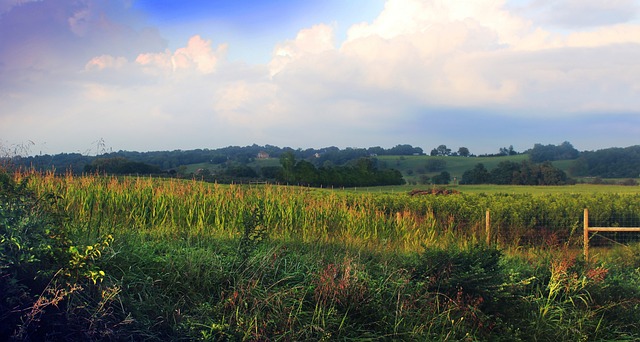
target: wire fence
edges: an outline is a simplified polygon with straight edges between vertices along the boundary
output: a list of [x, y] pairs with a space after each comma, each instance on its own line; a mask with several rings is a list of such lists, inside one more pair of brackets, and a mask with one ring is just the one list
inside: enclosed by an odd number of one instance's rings
[[590, 217], [588, 209], [584, 209], [584, 215], [583, 242], [585, 259], [589, 259], [589, 251], [590, 247], [600, 247], [626, 245], [640, 242], [640, 220], [637, 216], [625, 215], [621, 215], [604, 219], [596, 217]]

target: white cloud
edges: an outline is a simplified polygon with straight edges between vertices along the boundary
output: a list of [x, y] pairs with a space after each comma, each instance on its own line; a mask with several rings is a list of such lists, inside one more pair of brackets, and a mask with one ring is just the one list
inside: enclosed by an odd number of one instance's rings
[[214, 73], [220, 61], [225, 56], [227, 48], [227, 44], [221, 44], [214, 51], [211, 46], [211, 41], [202, 39], [198, 34], [189, 39], [186, 47], [180, 48], [172, 53], [168, 50], [162, 53], [146, 53], [138, 55], [135, 62], [143, 66], [146, 70], [152, 73], [156, 71], [165, 72], [177, 72], [191, 70], [204, 74]]
[[335, 49], [334, 42], [334, 30], [330, 25], [320, 24], [307, 29], [300, 30], [295, 39], [286, 41], [277, 45], [274, 50], [274, 56], [269, 65], [271, 76], [275, 75], [283, 69], [290, 63], [308, 55], [316, 54]]
[[580, 31], [569, 34], [566, 39], [566, 46], [571, 47], [599, 47], [616, 44], [640, 44], [640, 25], [624, 24], [602, 27], [588, 31]]
[[[554, 115], [579, 112], [596, 106], [584, 106], [585, 81], [589, 82], [589, 96], [602, 110], [610, 97], [621, 98], [630, 94], [616, 95], [598, 84], [616, 84], [623, 89], [637, 89], [632, 77], [639, 77], [637, 69], [629, 65], [623, 69], [605, 61], [602, 54], [615, 44], [632, 44], [619, 59], [623, 60], [635, 55], [640, 48], [640, 25], [627, 24], [603, 27], [587, 31], [574, 31], [566, 34], [548, 30], [543, 26], [508, 11], [504, 1], [449, 1], [389, 0], [378, 17], [370, 23], [362, 23], [352, 26], [339, 49], [333, 49], [331, 44], [309, 44], [321, 47], [316, 50], [299, 48], [306, 43], [328, 40], [315, 39], [308, 32], [325, 32], [316, 27], [300, 31], [296, 39], [279, 44], [270, 65], [272, 75], [279, 72], [277, 83], [286, 90], [307, 98], [309, 102], [339, 97], [341, 93], [349, 93], [385, 91], [386, 98], [402, 98], [409, 106], [434, 106], [516, 108], [526, 116], [532, 108], [544, 108]], [[630, 100], [621, 106], [619, 101], [609, 106], [611, 110], [636, 110], [639, 100]]]
[[85, 70], [93, 70], [116, 69], [120, 69], [125, 66], [128, 62], [126, 58], [122, 57], [115, 57], [108, 55], [103, 55], [92, 58], [85, 66]]

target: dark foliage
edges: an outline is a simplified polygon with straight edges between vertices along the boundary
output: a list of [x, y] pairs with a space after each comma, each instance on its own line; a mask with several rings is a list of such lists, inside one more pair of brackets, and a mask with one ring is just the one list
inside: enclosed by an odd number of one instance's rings
[[247, 163], [253, 161], [259, 153], [263, 152], [274, 158], [278, 158], [285, 153], [291, 153], [298, 159], [304, 159], [310, 161], [317, 167], [328, 161], [336, 165], [343, 165], [350, 161], [363, 157], [379, 155], [423, 155], [421, 148], [405, 144], [386, 149], [381, 147], [359, 148], [350, 148], [340, 149], [335, 146], [317, 149], [295, 150], [289, 147], [282, 148], [268, 144], [263, 146], [254, 144], [249, 146], [231, 146], [215, 149], [205, 149], [143, 152], [121, 151], [106, 153], [94, 157], [75, 153], [69, 154], [45, 155], [16, 158], [14, 162], [19, 166], [33, 168], [40, 171], [55, 168], [56, 172], [63, 173], [69, 171], [78, 174], [86, 171], [87, 166], [93, 170], [93, 162], [98, 159], [108, 159], [123, 158], [131, 162], [143, 163], [155, 166], [162, 170], [175, 169], [182, 165], [204, 163], [221, 164], [227, 162]]
[[495, 168], [489, 172], [487, 171], [482, 163], [477, 164], [473, 169], [464, 172], [461, 180], [461, 184], [488, 184], [511, 185], [560, 185], [573, 184], [574, 181], [567, 176], [565, 172], [555, 167], [549, 162], [544, 162], [539, 164], [535, 164], [528, 161], [524, 161], [520, 163], [509, 161], [503, 161]]
[[286, 154], [281, 157], [282, 172], [279, 176], [278, 181], [285, 183], [327, 187], [331, 186], [340, 187], [370, 186], [383, 185], [399, 185], [404, 183], [401, 173], [396, 169], [379, 170], [377, 166], [377, 159], [373, 158], [361, 158], [344, 166], [328, 167], [323, 167], [317, 168], [311, 163], [305, 160], [296, 161], [292, 154]]
[[79, 248], [73, 244], [63, 228], [64, 216], [56, 205], [56, 198], [52, 196], [39, 197], [27, 188], [28, 177], [17, 183], [6, 171], [0, 170], [0, 294], [0, 340], [27, 341], [63, 340], [78, 341], [109, 339], [113, 327], [119, 323], [111, 313], [110, 301], [100, 297], [110, 288], [100, 285], [106, 274], [95, 266], [105, 248], [112, 240], [110, 236], [101, 243]]
[[140, 162], [131, 161], [122, 157], [115, 157], [111, 158], [101, 158], [95, 159], [89, 164], [85, 165], [84, 170], [87, 173], [101, 173], [120, 175], [143, 174], [157, 174], [161, 172], [160, 168], [156, 166], [147, 164]]
[[489, 182], [490, 178], [490, 174], [482, 163], [478, 163], [473, 169], [465, 171], [462, 176], [460, 184], [484, 184]]
[[432, 178], [432, 183], [435, 184], [447, 184], [451, 181], [451, 177], [450, 173], [446, 171], [442, 171], [441, 173], [433, 177]]
[[528, 151], [531, 161], [535, 163], [539, 163], [549, 161], [575, 159], [579, 157], [579, 151], [572, 146], [569, 142], [566, 141], [559, 145], [549, 145], [535, 144], [532, 149]]
[[612, 148], [595, 151], [590, 151], [582, 152], [579, 158], [575, 161], [570, 170], [573, 176], [586, 176], [608, 178], [635, 178], [640, 177], [640, 145], [637, 145], [624, 148]]

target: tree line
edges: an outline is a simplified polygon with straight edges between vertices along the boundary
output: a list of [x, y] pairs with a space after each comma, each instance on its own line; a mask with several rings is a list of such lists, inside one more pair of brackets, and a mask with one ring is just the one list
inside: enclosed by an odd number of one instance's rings
[[[89, 156], [78, 153], [63, 153], [54, 155], [18, 156], [12, 157], [11, 161], [14, 165], [39, 170], [54, 170], [58, 173], [71, 172], [77, 174], [85, 172], [130, 173], [144, 174], [161, 172], [174, 173], [183, 165], [206, 163], [224, 166], [229, 169], [226, 176], [231, 179], [238, 173], [249, 174], [249, 169], [237, 167], [253, 161], [262, 152], [273, 158], [278, 158], [286, 153], [292, 153], [296, 159], [309, 161], [317, 169], [330, 169], [347, 164], [358, 159], [389, 155], [407, 156], [412, 155], [425, 155], [421, 148], [405, 144], [400, 144], [387, 149], [378, 146], [366, 148], [349, 148], [341, 149], [335, 146], [316, 149], [295, 149], [288, 147], [281, 148], [273, 145], [253, 145], [247, 146], [232, 146], [216, 149], [205, 149], [141, 152], [123, 151], [104, 153], [98, 156]], [[562, 160], [574, 160], [568, 170], [572, 177], [628, 178], [636, 178], [640, 176], [640, 145], [623, 148], [611, 148], [594, 151], [580, 152], [566, 141], [558, 145], [536, 144], [530, 149], [521, 153], [529, 155], [529, 160], [533, 163]], [[440, 145], [431, 151], [430, 155], [439, 156], [452, 156], [475, 157], [466, 147], [460, 147], [456, 153], [445, 145]], [[513, 146], [501, 148], [498, 154], [477, 156], [505, 156], [519, 154]], [[274, 170], [268, 168], [261, 171], [269, 178], [273, 178]]]
[[306, 160], [296, 160], [294, 153], [285, 153], [279, 158], [282, 168], [276, 176], [277, 180], [284, 183], [305, 185], [309, 186], [338, 187], [376, 186], [387, 185], [400, 185], [405, 183], [401, 173], [397, 170], [393, 169], [380, 170], [377, 165], [377, 158], [362, 157], [343, 166], [336, 166], [328, 167], [322, 166], [318, 168], [312, 163]]
[[97, 159], [104, 159], [123, 158], [130, 161], [152, 165], [164, 170], [176, 169], [183, 165], [203, 163], [220, 164], [231, 162], [235, 163], [246, 164], [256, 159], [259, 153], [263, 152], [274, 158], [278, 158], [285, 153], [292, 153], [296, 158], [312, 160], [316, 166], [326, 165], [343, 165], [348, 162], [359, 158], [382, 155], [424, 155], [423, 149], [406, 144], [400, 144], [387, 149], [378, 146], [366, 148], [347, 148], [341, 149], [334, 146], [317, 149], [311, 148], [306, 149], [286, 147], [281, 148], [273, 145], [266, 145], [262, 146], [254, 144], [249, 146], [231, 146], [215, 149], [203, 149], [141, 152], [129, 151], [121, 151], [105, 153], [95, 156], [89, 156], [78, 153], [63, 153], [54, 155], [20, 156], [13, 158], [13, 163], [19, 166], [34, 168], [38, 170], [55, 170], [60, 173], [71, 172], [78, 174], [86, 171], [87, 164], [91, 169], [95, 169], [91, 164]]
[[474, 168], [463, 173], [460, 184], [486, 184], [509, 185], [562, 185], [573, 184], [576, 182], [568, 177], [565, 172], [553, 166], [549, 160], [542, 163], [535, 163], [525, 160], [520, 163], [509, 161], [500, 162], [497, 166], [489, 172], [482, 163], [476, 164]]

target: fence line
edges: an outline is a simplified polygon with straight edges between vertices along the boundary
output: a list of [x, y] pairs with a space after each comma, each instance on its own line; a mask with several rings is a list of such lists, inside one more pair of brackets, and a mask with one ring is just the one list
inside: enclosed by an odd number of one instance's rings
[[586, 207], [584, 210], [584, 254], [585, 260], [589, 261], [589, 233], [592, 232], [640, 232], [640, 227], [589, 227], [589, 212]]

